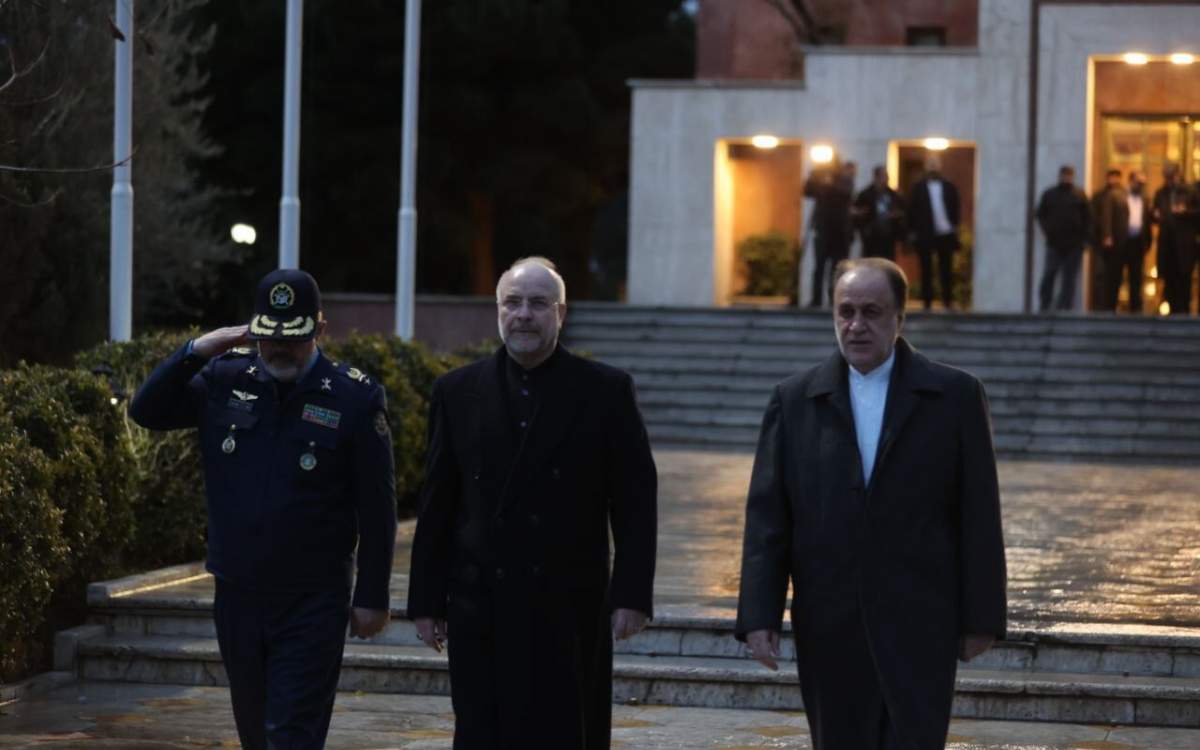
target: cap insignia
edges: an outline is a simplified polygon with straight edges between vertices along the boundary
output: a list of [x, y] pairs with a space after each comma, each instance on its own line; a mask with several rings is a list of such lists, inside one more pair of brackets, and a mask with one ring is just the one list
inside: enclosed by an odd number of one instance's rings
[[280, 310], [285, 310], [291, 307], [295, 300], [295, 294], [292, 288], [287, 284], [281, 282], [272, 287], [269, 293], [269, 303], [272, 308]]

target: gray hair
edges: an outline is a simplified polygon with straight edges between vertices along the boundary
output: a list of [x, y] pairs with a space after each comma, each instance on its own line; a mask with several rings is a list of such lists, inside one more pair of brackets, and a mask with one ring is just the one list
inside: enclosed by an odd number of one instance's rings
[[558, 303], [566, 303], [566, 288], [565, 283], [554, 262], [544, 256], [527, 256], [517, 260], [503, 273], [497, 283], [496, 290], [496, 299], [498, 304], [501, 300], [501, 286], [510, 275], [522, 267], [530, 265], [540, 266], [549, 272], [554, 280], [558, 290]]

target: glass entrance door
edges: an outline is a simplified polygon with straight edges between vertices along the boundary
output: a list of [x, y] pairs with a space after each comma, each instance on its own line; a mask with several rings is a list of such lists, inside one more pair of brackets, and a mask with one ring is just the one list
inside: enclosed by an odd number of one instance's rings
[[[1093, 190], [1100, 190], [1104, 183], [1104, 173], [1110, 169], [1120, 169], [1126, 180], [1130, 171], [1135, 170], [1142, 174], [1146, 182], [1143, 194], [1148, 205], [1163, 183], [1162, 166], [1169, 162], [1180, 163], [1183, 178], [1191, 185], [1200, 180], [1200, 116], [1120, 116], [1103, 116], [1101, 131], [1101, 170], [1094, 177]], [[1154, 245], [1145, 257], [1143, 290], [1144, 312], [1157, 315], [1163, 299], [1163, 290], [1157, 267], [1157, 235]], [[1127, 284], [1122, 284], [1117, 310], [1129, 310], [1129, 292]]]

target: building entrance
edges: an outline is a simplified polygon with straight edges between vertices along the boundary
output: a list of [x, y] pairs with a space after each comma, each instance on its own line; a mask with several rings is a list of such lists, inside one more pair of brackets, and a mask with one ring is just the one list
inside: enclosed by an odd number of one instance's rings
[[[1200, 115], [1122, 115], [1102, 116], [1100, 130], [1099, 169], [1093, 180], [1095, 190], [1100, 188], [1109, 169], [1119, 169], [1126, 185], [1130, 171], [1138, 171], [1147, 182], [1143, 192], [1148, 210], [1156, 192], [1163, 184], [1163, 166], [1172, 162], [1180, 165], [1182, 181], [1194, 186], [1200, 179]], [[1155, 228], [1155, 242], [1144, 258], [1142, 291], [1143, 311], [1151, 315], [1165, 312], [1162, 277], [1158, 264], [1157, 226]], [[1117, 309], [1124, 312], [1130, 309], [1129, 277], [1126, 273], [1120, 288]]]

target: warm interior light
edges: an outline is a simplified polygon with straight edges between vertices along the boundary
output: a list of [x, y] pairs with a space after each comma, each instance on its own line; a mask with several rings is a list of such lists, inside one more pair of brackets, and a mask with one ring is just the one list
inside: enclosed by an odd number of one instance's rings
[[931, 137], [929, 138], [925, 138], [923, 142], [925, 149], [933, 151], [941, 151], [945, 150], [949, 147], [949, 143], [948, 139], [940, 137]]
[[1158, 309], [1160, 315], [1169, 315], [1171, 310], [1169, 302], [1163, 301], [1160, 305]]
[[810, 150], [810, 156], [813, 162], [817, 164], [827, 164], [833, 161], [834, 151], [833, 147], [827, 144], [816, 144]]
[[1157, 279], [1158, 277], [1158, 269], [1157, 265], [1153, 265], [1149, 271], [1149, 277]]
[[1169, 58], [1172, 63], [1178, 65], [1189, 65], [1193, 63], [1195, 59], [1194, 55], [1190, 53], [1172, 53]]
[[1144, 288], [1144, 295], [1148, 297], [1154, 296], [1156, 292], [1156, 284], [1153, 280], [1145, 283]]
[[775, 149], [779, 144], [779, 139], [772, 135], [760, 134], [762, 135], [756, 135], [751, 138], [752, 145], [760, 149]]
[[1136, 52], [1128, 52], [1123, 55], [1124, 62], [1131, 65], [1144, 65], [1148, 63], [1149, 59], [1147, 54]]

